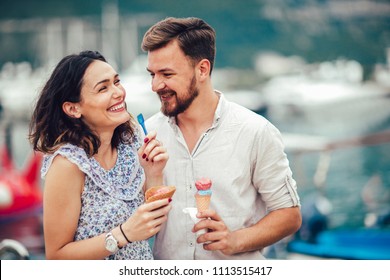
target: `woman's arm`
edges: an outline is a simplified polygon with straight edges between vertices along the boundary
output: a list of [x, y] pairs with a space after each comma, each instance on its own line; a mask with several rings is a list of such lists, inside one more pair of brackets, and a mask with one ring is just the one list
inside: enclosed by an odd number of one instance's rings
[[44, 189], [44, 228], [46, 259], [102, 259], [110, 254], [104, 247], [105, 234], [86, 240], [74, 242], [73, 240], [79, 220], [81, 205], [81, 196], [84, 185], [84, 175], [77, 166], [62, 156], [56, 156], [47, 174]]
[[[47, 174], [44, 189], [44, 229], [46, 256], [47, 259], [103, 259], [113, 253], [105, 250], [105, 237], [106, 233], [87, 239], [79, 241], [73, 241], [79, 219], [81, 207], [81, 195], [83, 190], [85, 177], [78, 167], [63, 157], [58, 155], [54, 160]], [[123, 225], [123, 229], [127, 237], [132, 241], [144, 240], [155, 234], [160, 230], [161, 224], [166, 221], [168, 212], [172, 208], [168, 200], [163, 200], [141, 205], [134, 213]], [[119, 243], [119, 247], [123, 247], [128, 243], [120, 230], [119, 226], [110, 230]]]

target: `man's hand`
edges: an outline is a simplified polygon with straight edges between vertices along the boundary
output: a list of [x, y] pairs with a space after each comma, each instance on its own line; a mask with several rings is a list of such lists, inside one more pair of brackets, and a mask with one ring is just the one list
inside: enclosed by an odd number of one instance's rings
[[226, 255], [231, 255], [235, 253], [235, 241], [232, 234], [223, 221], [219, 215], [213, 210], [206, 210], [197, 214], [197, 217], [202, 220], [196, 224], [194, 226], [192, 231], [195, 232], [202, 229], [206, 229], [208, 232], [199, 236], [197, 239], [197, 243], [203, 243], [203, 249], [211, 251], [219, 250]]

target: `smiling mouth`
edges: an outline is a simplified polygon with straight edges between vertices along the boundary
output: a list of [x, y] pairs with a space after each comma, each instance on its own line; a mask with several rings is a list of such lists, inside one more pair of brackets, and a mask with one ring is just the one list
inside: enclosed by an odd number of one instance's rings
[[121, 104], [115, 105], [109, 108], [108, 111], [110, 112], [114, 112], [123, 111], [121, 110], [125, 109], [125, 104], [123, 101]]
[[169, 100], [170, 98], [174, 96], [174, 93], [172, 92], [167, 93], [159, 94], [160, 100], [163, 101]]

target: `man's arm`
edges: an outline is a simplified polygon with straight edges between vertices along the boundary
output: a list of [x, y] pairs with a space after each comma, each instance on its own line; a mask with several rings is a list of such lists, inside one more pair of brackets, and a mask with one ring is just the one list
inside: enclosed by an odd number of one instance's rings
[[275, 210], [271, 212], [254, 225], [250, 227], [231, 232], [227, 227], [220, 217], [215, 211], [211, 210], [204, 211], [198, 214], [198, 218], [210, 218], [201, 221], [195, 225], [193, 231], [195, 232], [201, 229], [205, 228], [209, 229], [209, 232], [198, 237], [197, 242], [204, 243], [204, 250], [219, 250], [225, 254], [229, 255], [256, 250], [260, 250], [277, 242], [285, 237], [294, 233], [300, 228], [302, 221], [301, 215], [299, 207], [292, 207]]

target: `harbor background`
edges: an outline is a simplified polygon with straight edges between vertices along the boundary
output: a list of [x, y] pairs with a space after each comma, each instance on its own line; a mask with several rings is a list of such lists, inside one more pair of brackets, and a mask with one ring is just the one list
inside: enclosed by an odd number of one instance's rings
[[[215, 87], [221, 90], [231, 99], [266, 117], [280, 129], [286, 144], [287, 152], [302, 201], [303, 216], [310, 215], [315, 200], [317, 210], [326, 218], [327, 229], [340, 229], [381, 228], [389, 231], [390, 193], [390, 144], [387, 133], [390, 128], [390, 1], [355, 1], [283, 0], [209, 1], [119, 1], [100, 0], [92, 1], [0, 1], [0, 58], [1, 144], [8, 143], [17, 169], [23, 170], [32, 153], [27, 137], [29, 117], [34, 100], [53, 66], [65, 55], [87, 49], [100, 50], [118, 70], [128, 93], [127, 102], [130, 111], [134, 116], [142, 112], [147, 118], [159, 109], [159, 101], [150, 89], [150, 78], [146, 70], [145, 54], [140, 50], [140, 42], [144, 33], [150, 25], [167, 16], [195, 16], [203, 18], [214, 27], [217, 33], [217, 55], [213, 81]], [[19, 241], [28, 248], [33, 258], [44, 258], [41, 210], [0, 222], [0, 240], [11, 238]], [[269, 257], [283, 259], [291, 257], [286, 250], [286, 242], [269, 251]], [[0, 170], [0, 176], [6, 176], [4, 170]]]

